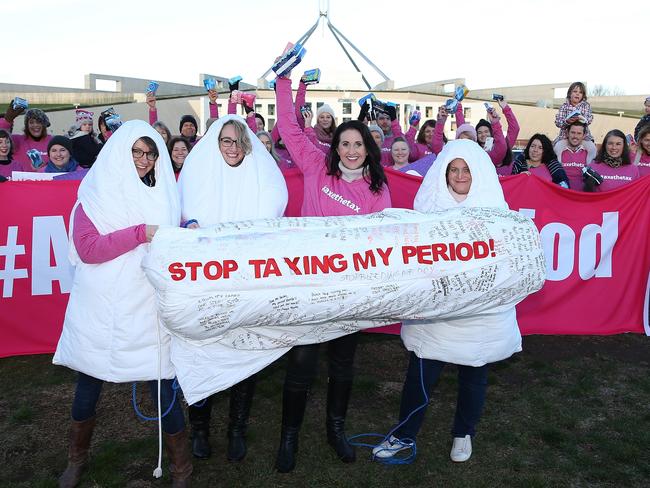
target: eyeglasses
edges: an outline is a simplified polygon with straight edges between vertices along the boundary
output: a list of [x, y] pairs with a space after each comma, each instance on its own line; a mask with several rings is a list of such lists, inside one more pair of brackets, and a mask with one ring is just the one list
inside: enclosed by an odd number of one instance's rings
[[241, 142], [227, 137], [225, 137], [219, 139], [220, 144], [225, 148], [229, 148], [233, 146], [233, 144], [235, 144], [239, 147], [241, 148]]
[[146, 155], [146, 159], [149, 161], [155, 161], [157, 160], [159, 156], [158, 152], [154, 151], [152, 151], [146, 152], [140, 149], [136, 148], [132, 149], [132, 156], [137, 159], [141, 158], [141, 157]]

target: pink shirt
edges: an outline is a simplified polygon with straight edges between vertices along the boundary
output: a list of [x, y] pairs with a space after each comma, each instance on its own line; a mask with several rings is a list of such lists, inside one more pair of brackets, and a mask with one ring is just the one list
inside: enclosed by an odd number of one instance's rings
[[595, 192], [605, 192], [625, 185], [639, 178], [639, 169], [635, 164], [623, 165], [617, 168], [613, 168], [606, 164], [594, 161], [589, 165], [602, 176], [604, 180], [601, 184], [595, 186]]
[[[648, 175], [650, 175], [650, 155], [646, 154], [642, 152], [638, 165], [639, 173], [641, 177]], [[634, 162], [636, 156], [631, 156]], [[641, 149], [638, 150], [641, 151]]]
[[506, 140], [510, 148], [514, 147], [520, 131], [520, 127], [514, 113], [509, 105], [505, 105], [507, 106], [502, 110], [508, 124]]
[[330, 150], [331, 144], [326, 142], [324, 142], [319, 140], [315, 130], [311, 127], [305, 127], [304, 132], [308, 139], [319, 149], [326, 154], [328, 154]]
[[85, 213], [80, 203], [74, 213], [73, 241], [77, 252], [83, 262], [89, 264], [98, 264], [109, 261], [132, 250], [142, 243], [146, 243], [146, 225], [142, 224], [130, 227], [104, 235], [100, 234], [96, 227]]
[[529, 167], [528, 171], [533, 175], [537, 177], [547, 181], [552, 182], [552, 177], [546, 165], [541, 163], [538, 167]]
[[[506, 175], [511, 174], [512, 165], [504, 166], [500, 166], [507, 152], [507, 144], [506, 139], [503, 134], [502, 127], [498, 120], [491, 124], [492, 128], [493, 145], [491, 149], [487, 152], [497, 169], [497, 174]], [[508, 105], [504, 110], [504, 115], [509, 124], [508, 135], [509, 140], [514, 136], [515, 142], [519, 132], [519, 126], [515, 116]], [[458, 128], [465, 123], [464, 115], [461, 103], [458, 103], [456, 113], [456, 122]], [[442, 136], [438, 137], [442, 142]], [[498, 171], [501, 167], [501, 172]]]
[[7, 164], [1, 164], [4, 162], [0, 162], [0, 176], [3, 176], [7, 178], [11, 177], [13, 171], [22, 171], [22, 164], [21, 164], [14, 160]]
[[296, 167], [292, 160], [288, 150], [284, 148], [275, 147], [275, 150], [280, 159], [278, 166], [282, 169], [287, 169]]
[[408, 145], [410, 150], [409, 157], [410, 162], [416, 161], [428, 155], [433, 154], [433, 151], [430, 145], [422, 144], [417, 142], [416, 138], [418, 130], [416, 126], [410, 126], [405, 136]]
[[[45, 166], [49, 161], [47, 151], [47, 147], [52, 136], [48, 135], [37, 141], [23, 134], [12, 134], [13, 158], [13, 162], [16, 163], [16, 170], [30, 172], [36, 172], [40, 168]], [[43, 163], [38, 168], [34, 168], [26, 152], [34, 148], [40, 152]], [[2, 117], [0, 120], [0, 128], [10, 132], [13, 126]]]
[[304, 134], [297, 122], [291, 98], [291, 80], [279, 77], [276, 81], [276, 91], [279, 131], [293, 161], [300, 169], [304, 177], [304, 196], [301, 216], [336, 216], [366, 214], [377, 212], [391, 206], [390, 193], [385, 185], [378, 194], [370, 192], [368, 182], [362, 178], [351, 183], [332, 175], [327, 175], [326, 156], [321, 150], [314, 146]]
[[569, 187], [573, 190], [582, 191], [584, 184], [582, 169], [586, 166], [588, 154], [587, 150], [580, 146], [575, 152], [569, 148], [565, 149], [560, 155], [559, 159], [566, 172], [569, 182]]
[[380, 149], [381, 155], [381, 165], [385, 167], [389, 167], [393, 165], [391, 150], [392, 143], [396, 137], [404, 137], [404, 135], [398, 120], [391, 121], [391, 129], [392, 135], [388, 136], [385, 136], [382, 145]]

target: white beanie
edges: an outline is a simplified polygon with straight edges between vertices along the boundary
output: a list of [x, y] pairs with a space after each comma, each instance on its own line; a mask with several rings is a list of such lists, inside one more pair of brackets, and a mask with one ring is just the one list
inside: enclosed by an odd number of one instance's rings
[[320, 114], [324, 113], [327, 113], [331, 115], [333, 119], [336, 117], [333, 109], [327, 104], [323, 104], [317, 111], [317, 118]]
[[380, 134], [382, 143], [384, 142], [384, 133], [383, 131], [378, 125], [374, 124], [369, 124], [368, 127], [369, 131], [372, 132], [376, 132]]

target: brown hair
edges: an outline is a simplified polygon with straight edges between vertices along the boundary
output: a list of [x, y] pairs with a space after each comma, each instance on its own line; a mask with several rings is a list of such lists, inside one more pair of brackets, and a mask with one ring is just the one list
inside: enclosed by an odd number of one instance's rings
[[[234, 128], [237, 135], [237, 138], [241, 148], [245, 155], [251, 154], [252, 150], [252, 143], [247, 133], [247, 127], [243, 123], [236, 120], [227, 120], [222, 127], [221, 131], [228, 125], [232, 125]], [[220, 132], [219, 139], [221, 136]]]
[[573, 89], [577, 87], [581, 89], [583, 96], [582, 100], [580, 101], [586, 101], [587, 99], [587, 92], [586, 87], [584, 83], [579, 81], [577, 82], [573, 82], [569, 87], [567, 91], [566, 99], [568, 100]]
[[645, 124], [639, 131], [637, 137], [637, 142], [639, 150], [647, 155], [650, 156], [650, 153], [646, 152], [642, 145], [641, 144], [641, 140], [650, 133], [650, 124]]

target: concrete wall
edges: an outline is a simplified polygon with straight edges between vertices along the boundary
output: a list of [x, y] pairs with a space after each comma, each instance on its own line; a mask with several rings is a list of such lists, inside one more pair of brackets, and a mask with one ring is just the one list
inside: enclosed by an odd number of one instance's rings
[[450, 93], [449, 91], [445, 91], [444, 87], [447, 85], [453, 85], [455, 91], [455, 87], [465, 84], [465, 78], [453, 78], [455, 79], [442, 80], [426, 83], [399, 88], [398, 89], [399, 91], [414, 92], [421, 92], [440, 95]]
[[[217, 90], [228, 90], [228, 78], [209, 74], [201, 73], [199, 75], [197, 85], [190, 85], [156, 80], [160, 85], [157, 91], [157, 95], [163, 97], [167, 96], [202, 95], [206, 92], [203, 85], [203, 80], [209, 78], [213, 78], [217, 80]], [[108, 75], [92, 73], [85, 75], [85, 86], [87, 90], [96, 90], [97, 80], [107, 80], [116, 82], [116, 91], [122, 93], [146, 93], [147, 86], [151, 80], [112, 75]], [[241, 82], [240, 87], [242, 90], [253, 89], [254, 86]]]
[[472, 89], [469, 94], [474, 98], [481, 99], [492, 100], [493, 93], [504, 95], [506, 99], [514, 103], [519, 102], [527, 103], [544, 106], [551, 106], [555, 99], [555, 90], [558, 88], [565, 90], [569, 88], [570, 82], [562, 83], [537, 85], [533, 85], [510, 87], [498, 87], [494, 88]]
[[0, 93], [0, 111], [4, 112], [6, 104], [17, 96], [28, 100], [31, 105], [40, 105], [44, 104], [53, 105], [76, 105], [85, 106], [103, 104], [113, 104], [130, 102], [135, 100], [133, 94], [102, 92], [84, 92], [56, 93], [36, 92], [14, 91], [6, 91]]
[[[617, 114], [618, 111], [623, 111], [625, 115], [641, 116], [642, 112], [644, 112], [644, 104], [645, 98], [649, 95], [625, 95], [623, 96], [589, 97], [588, 100], [594, 110], [610, 111]], [[559, 100], [559, 104], [564, 103], [565, 99]]]
[[84, 89], [71, 88], [33, 85], [22, 84], [0, 83], [0, 93], [9, 92], [23, 92], [36, 93], [47, 92], [70, 93], [75, 93], [84, 92]]

